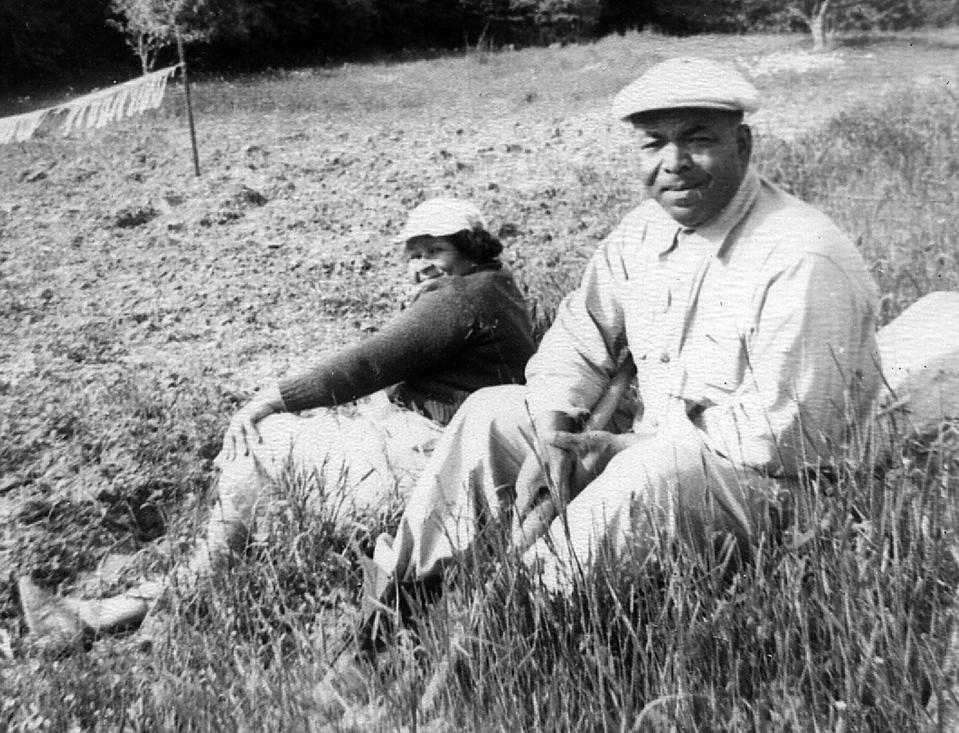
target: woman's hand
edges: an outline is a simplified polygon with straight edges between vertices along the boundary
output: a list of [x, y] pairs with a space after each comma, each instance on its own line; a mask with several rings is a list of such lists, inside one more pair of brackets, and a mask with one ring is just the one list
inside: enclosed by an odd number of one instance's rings
[[223, 439], [222, 453], [227, 460], [232, 460], [239, 454], [248, 455], [252, 444], [263, 443], [257, 426], [260, 420], [273, 413], [285, 411], [285, 406], [276, 385], [260, 392], [249, 402], [240, 409], [232, 418]]

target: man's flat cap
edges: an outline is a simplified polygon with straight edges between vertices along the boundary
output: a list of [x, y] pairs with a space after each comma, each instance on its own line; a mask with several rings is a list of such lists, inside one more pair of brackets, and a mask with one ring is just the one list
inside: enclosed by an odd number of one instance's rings
[[758, 91], [740, 73], [729, 66], [705, 58], [671, 58], [652, 67], [615, 97], [612, 108], [613, 113], [616, 118], [625, 120], [640, 113], [677, 108], [699, 108], [736, 111], [747, 113], [756, 111], [759, 106]]

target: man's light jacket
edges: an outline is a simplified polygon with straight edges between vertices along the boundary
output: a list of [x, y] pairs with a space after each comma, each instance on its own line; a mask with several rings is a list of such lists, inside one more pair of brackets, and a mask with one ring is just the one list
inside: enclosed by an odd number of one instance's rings
[[858, 251], [828, 217], [749, 171], [731, 203], [713, 220], [694, 231], [681, 229], [652, 199], [635, 208], [601, 244], [589, 262], [580, 287], [563, 301], [554, 323], [527, 368], [528, 398], [532, 414], [554, 410], [576, 415], [588, 412], [604, 392], [625, 348], [636, 364], [641, 410], [633, 426], [636, 431], [656, 430], [681, 399], [709, 448], [737, 463], [773, 475], [795, 476], [804, 467], [830, 463], [854, 425], [866, 425], [881, 378], [875, 340], [877, 291]]

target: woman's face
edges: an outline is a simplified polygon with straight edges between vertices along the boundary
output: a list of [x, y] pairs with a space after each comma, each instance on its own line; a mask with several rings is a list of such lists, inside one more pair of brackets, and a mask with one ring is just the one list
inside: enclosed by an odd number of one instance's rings
[[447, 237], [420, 236], [408, 240], [406, 244], [406, 254], [408, 262], [408, 272], [414, 284], [420, 283], [444, 276], [463, 275], [472, 271], [476, 266], [474, 262], [460, 253]]

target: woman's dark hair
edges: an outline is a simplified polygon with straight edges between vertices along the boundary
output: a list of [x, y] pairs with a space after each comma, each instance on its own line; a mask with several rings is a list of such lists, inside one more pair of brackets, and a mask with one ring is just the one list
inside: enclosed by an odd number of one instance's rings
[[500, 240], [482, 228], [463, 230], [447, 237], [460, 254], [478, 264], [485, 264], [496, 259], [503, 250], [503, 246]]

